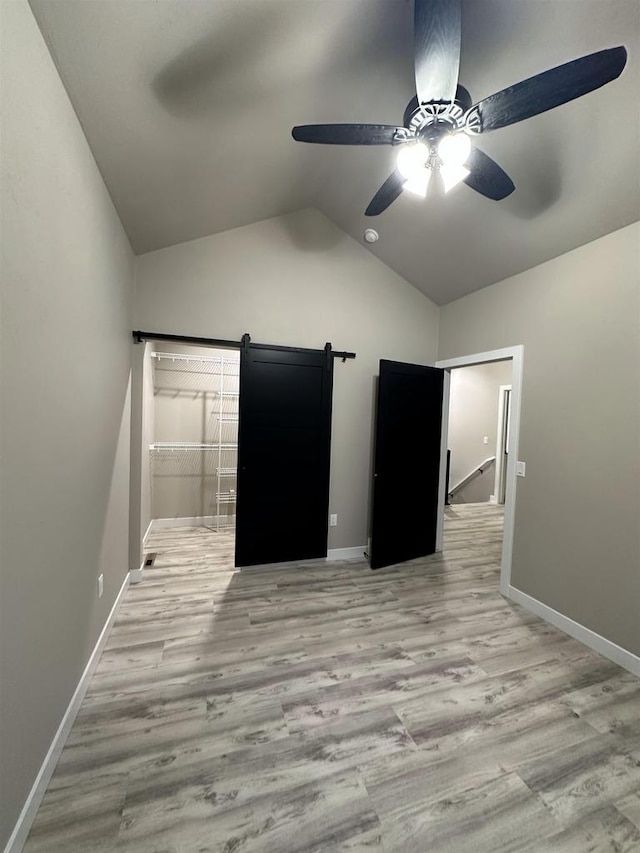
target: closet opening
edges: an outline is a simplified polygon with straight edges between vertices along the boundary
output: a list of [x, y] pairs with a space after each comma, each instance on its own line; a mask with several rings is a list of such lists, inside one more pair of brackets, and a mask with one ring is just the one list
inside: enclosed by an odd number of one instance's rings
[[[172, 544], [190, 537], [196, 561], [196, 540], [216, 534], [200, 551], [208, 558], [223, 547], [225, 560], [236, 568], [323, 559], [327, 554], [333, 362], [355, 359], [355, 353], [334, 350], [329, 342], [321, 350], [254, 343], [246, 333], [239, 342], [133, 331], [130, 550], [131, 582], [141, 581], [148, 551], [172, 548]], [[272, 500], [274, 477], [284, 472], [288, 486], [277, 504]], [[281, 518], [289, 518], [289, 528], [283, 528]]]
[[204, 527], [217, 533], [235, 530], [237, 482], [239, 385], [240, 355], [238, 351], [204, 347], [186, 346], [180, 343], [154, 342], [149, 353], [153, 383], [153, 441], [149, 444], [152, 530], [180, 527]]

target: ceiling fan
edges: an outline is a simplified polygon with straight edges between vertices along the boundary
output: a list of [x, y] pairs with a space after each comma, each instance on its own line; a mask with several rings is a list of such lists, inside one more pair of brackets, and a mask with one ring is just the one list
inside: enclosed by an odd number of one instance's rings
[[461, 181], [488, 198], [500, 201], [516, 189], [511, 179], [489, 156], [471, 144], [471, 139], [477, 135], [522, 121], [582, 96], [617, 78], [625, 67], [627, 52], [623, 46], [598, 51], [543, 72], [504, 89], [474, 104], [468, 91], [458, 83], [461, 35], [461, 0], [414, 0], [414, 51], [416, 94], [406, 106], [402, 127], [373, 124], [324, 124], [295, 126], [292, 131], [293, 139], [304, 142], [343, 145], [399, 145], [396, 168], [376, 193], [365, 212], [368, 217], [381, 214], [405, 189], [425, 197], [431, 177], [438, 172], [447, 192]]

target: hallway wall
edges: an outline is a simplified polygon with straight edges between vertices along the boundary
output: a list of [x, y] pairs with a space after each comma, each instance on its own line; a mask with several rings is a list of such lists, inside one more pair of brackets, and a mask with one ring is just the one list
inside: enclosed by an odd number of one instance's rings
[[[449, 488], [452, 488], [486, 459], [496, 454], [498, 406], [500, 386], [511, 384], [511, 361], [503, 361], [458, 368], [451, 371], [448, 441], [448, 447], [451, 452]], [[452, 499], [452, 503], [468, 503], [487, 502], [494, 493], [496, 466], [494, 462], [457, 492]]]
[[[126, 575], [129, 519], [130, 341], [133, 255], [80, 126], [26, 0], [2, 3], [1, 49], [2, 105], [1, 255], [2, 259], [1, 377], [2, 427], [1, 445], [0, 712], [0, 848], [4, 848]], [[97, 577], [104, 574], [104, 596], [97, 600]]]

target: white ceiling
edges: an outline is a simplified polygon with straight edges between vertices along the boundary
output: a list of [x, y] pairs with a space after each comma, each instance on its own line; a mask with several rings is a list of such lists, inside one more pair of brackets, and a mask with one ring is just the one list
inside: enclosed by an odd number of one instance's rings
[[449, 196], [420, 199], [404, 194], [378, 218], [363, 217], [368, 202], [394, 166], [392, 147], [352, 148], [295, 143], [290, 135], [292, 125], [322, 122], [363, 122], [401, 124], [404, 107], [414, 93], [412, 54], [412, 2], [402, 0], [30, 0], [135, 251], [141, 253], [310, 206], [318, 207], [360, 243], [365, 227], [376, 227], [381, 238], [370, 250], [440, 305], [530, 267], [640, 218], [640, 3], [636, 0], [463, 0], [461, 80], [475, 101], [535, 73], [600, 49], [625, 43], [630, 57], [621, 78], [589, 95], [520, 124], [484, 135], [478, 145], [502, 165], [516, 184], [515, 194], [501, 202], [489, 201], [461, 184]]

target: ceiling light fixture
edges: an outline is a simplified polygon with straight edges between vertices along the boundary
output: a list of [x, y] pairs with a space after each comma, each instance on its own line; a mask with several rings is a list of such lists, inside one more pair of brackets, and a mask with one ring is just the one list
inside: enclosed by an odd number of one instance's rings
[[447, 193], [470, 174], [470, 170], [461, 165], [446, 163], [442, 163], [439, 169], [443, 181], [445, 194]]
[[429, 167], [430, 150], [428, 146], [419, 142], [410, 145], [402, 146], [398, 154], [396, 163], [398, 172], [406, 179], [403, 188], [420, 196], [425, 197], [431, 173]]
[[[377, 216], [387, 209], [406, 189], [423, 192], [426, 188], [424, 172], [441, 170], [449, 190], [462, 179], [471, 189], [490, 199], [502, 200], [515, 190], [515, 186], [504, 170], [480, 149], [474, 148], [471, 155], [462, 148], [469, 145], [465, 135], [475, 136], [526, 120], [594, 91], [619, 77], [627, 63], [627, 51], [622, 45], [597, 51], [541, 72], [475, 102], [466, 88], [459, 82], [462, 0], [414, 0], [413, 54], [416, 92], [405, 108], [402, 125], [352, 123], [299, 125], [292, 129], [293, 139], [307, 143], [366, 146], [390, 145], [408, 149], [407, 159], [400, 153], [396, 166], [375, 194], [365, 211], [365, 216]], [[427, 150], [420, 146], [424, 140]]]
[[425, 198], [433, 170], [438, 169], [441, 174], [446, 194], [471, 173], [464, 165], [471, 152], [471, 144], [467, 135], [463, 133], [445, 135], [439, 142], [436, 150], [421, 142], [403, 146], [397, 154], [397, 170], [404, 179], [403, 189]]
[[447, 164], [463, 166], [466, 162], [471, 152], [471, 143], [469, 137], [463, 133], [457, 133], [455, 134], [446, 134], [440, 141], [438, 145], [438, 154], [443, 163]]
[[452, 188], [465, 179], [470, 173], [469, 169], [465, 168], [465, 164], [471, 153], [471, 145], [469, 137], [463, 133], [448, 134], [441, 139], [438, 145], [438, 155], [441, 161], [440, 172], [443, 181], [445, 193], [449, 192]]
[[408, 191], [423, 198], [427, 196], [426, 195], [432, 172], [430, 168], [425, 167], [422, 173], [419, 173], [408, 179], [403, 185], [403, 189]]

